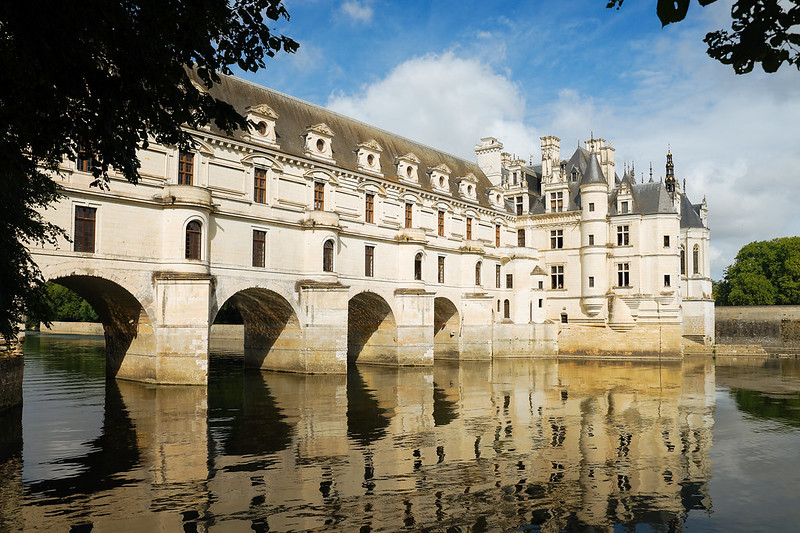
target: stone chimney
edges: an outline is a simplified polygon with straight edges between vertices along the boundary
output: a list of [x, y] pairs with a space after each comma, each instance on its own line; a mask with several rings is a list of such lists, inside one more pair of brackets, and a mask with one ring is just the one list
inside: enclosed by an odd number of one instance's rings
[[541, 140], [542, 166], [542, 176], [543, 182], [548, 183], [554, 181], [554, 170], [556, 179], [560, 171], [560, 139], [555, 136], [543, 136]]
[[503, 167], [501, 159], [501, 153], [503, 146], [495, 137], [486, 137], [481, 139], [481, 144], [475, 146], [475, 151], [478, 165], [490, 181], [494, 187], [501, 184]]

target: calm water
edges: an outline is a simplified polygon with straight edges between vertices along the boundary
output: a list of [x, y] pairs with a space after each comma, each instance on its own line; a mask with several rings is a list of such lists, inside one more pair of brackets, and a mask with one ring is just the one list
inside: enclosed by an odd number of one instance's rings
[[26, 344], [25, 407], [0, 417], [0, 530], [107, 531], [445, 531], [795, 531], [800, 520], [800, 367], [796, 361], [761, 361], [723, 367], [705, 359], [672, 363], [504, 361], [487, 364], [438, 364], [432, 369], [357, 368], [348, 376], [307, 376], [243, 371], [236, 354], [214, 354], [209, 387], [162, 387], [104, 379], [103, 339], [30, 336]]

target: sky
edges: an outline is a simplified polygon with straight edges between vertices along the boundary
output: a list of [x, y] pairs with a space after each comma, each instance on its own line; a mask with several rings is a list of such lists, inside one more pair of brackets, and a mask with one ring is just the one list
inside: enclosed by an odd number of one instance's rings
[[620, 10], [606, 9], [606, 0], [455, 1], [323, 0], [285, 0], [291, 20], [274, 24], [274, 29], [301, 43], [297, 54], [279, 54], [257, 73], [238, 73], [246, 79], [333, 110], [474, 162], [474, 146], [485, 136], [497, 137], [511, 154], [540, 161], [540, 136], [555, 135], [561, 139], [561, 158], [568, 158], [579, 144], [592, 136], [608, 140], [615, 148], [618, 175], [633, 164], [638, 178], [648, 180], [651, 161], [655, 180], [664, 176], [667, 149], [672, 151], [676, 175], [694, 204], [707, 197], [711, 235], [712, 278], [719, 279], [744, 243], [800, 234], [800, 71], [785, 65], [776, 74], [766, 74], [758, 67], [745, 76], [707, 57], [703, 38], [708, 31], [730, 28], [730, 0], [721, 0], [703, 8], [694, 0], [684, 21], [662, 28], [655, 11], [655, 1], [626, 1]]

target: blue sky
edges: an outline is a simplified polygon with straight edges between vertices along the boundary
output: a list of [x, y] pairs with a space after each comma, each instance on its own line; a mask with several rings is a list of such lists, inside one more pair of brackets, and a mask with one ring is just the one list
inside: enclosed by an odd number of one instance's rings
[[720, 0], [704, 9], [694, 0], [685, 21], [662, 28], [655, 12], [655, 1], [627, 1], [620, 10], [605, 9], [606, 0], [462, 1], [311, 0], [286, 2], [292, 20], [275, 27], [301, 44], [297, 55], [280, 54], [268, 62], [267, 69], [242, 77], [474, 161], [473, 147], [482, 136], [496, 136], [512, 154], [539, 159], [539, 137], [552, 134], [561, 138], [562, 157], [568, 157], [591, 133], [615, 145], [618, 171], [632, 162], [639, 176], [653, 163], [655, 180], [663, 175], [667, 146], [673, 151], [676, 174], [695, 203], [707, 197], [712, 235], [712, 277], [718, 280], [741, 246], [751, 241], [800, 234], [800, 72], [785, 66], [777, 74], [767, 75], [760, 71], [741, 76], [707, 57], [702, 39], [706, 32], [730, 26], [730, 0]]

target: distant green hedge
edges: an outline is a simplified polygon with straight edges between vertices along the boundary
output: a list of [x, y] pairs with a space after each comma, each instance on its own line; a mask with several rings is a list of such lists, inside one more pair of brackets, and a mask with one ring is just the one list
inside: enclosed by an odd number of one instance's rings
[[717, 305], [800, 305], [800, 236], [778, 238], [767, 241], [758, 241], [750, 243], [741, 248], [732, 265], [725, 269], [722, 281], [714, 284], [714, 295]]

